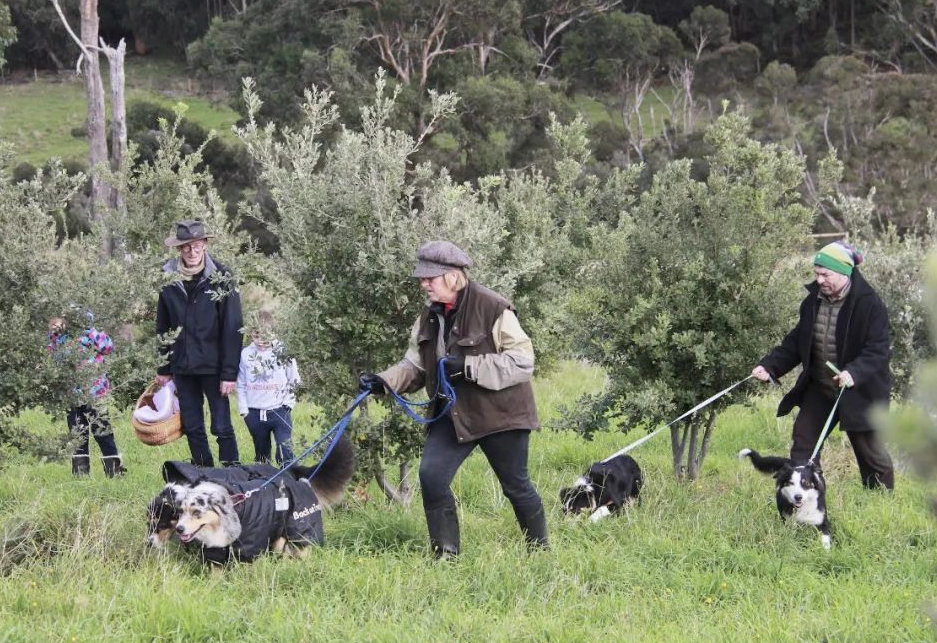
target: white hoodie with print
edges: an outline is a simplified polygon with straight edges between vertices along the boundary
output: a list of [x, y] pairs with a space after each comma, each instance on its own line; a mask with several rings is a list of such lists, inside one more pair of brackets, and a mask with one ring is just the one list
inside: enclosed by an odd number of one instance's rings
[[237, 387], [238, 411], [240, 415], [245, 416], [250, 408], [265, 410], [275, 409], [285, 405], [292, 409], [296, 402], [295, 392], [300, 380], [296, 360], [291, 358], [286, 364], [279, 362], [282, 346], [278, 343], [265, 350], [260, 350], [253, 342], [241, 351]]

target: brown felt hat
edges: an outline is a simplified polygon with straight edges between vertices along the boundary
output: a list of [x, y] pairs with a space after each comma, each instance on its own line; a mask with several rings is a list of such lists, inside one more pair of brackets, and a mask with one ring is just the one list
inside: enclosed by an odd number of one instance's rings
[[463, 250], [451, 242], [439, 240], [429, 242], [421, 246], [416, 254], [417, 262], [412, 275], [415, 278], [433, 278], [458, 269], [465, 269], [471, 267], [473, 261]]
[[174, 236], [167, 237], [164, 244], [169, 247], [178, 247], [194, 241], [202, 240], [214, 237], [214, 235], [208, 233], [205, 228], [202, 222], [195, 220], [187, 220], [176, 223], [176, 232]]

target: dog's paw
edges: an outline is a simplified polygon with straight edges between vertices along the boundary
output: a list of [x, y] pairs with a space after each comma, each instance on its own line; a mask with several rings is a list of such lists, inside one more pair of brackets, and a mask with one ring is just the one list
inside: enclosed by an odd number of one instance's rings
[[744, 458], [749, 456], [752, 452], [752, 450], [748, 448], [744, 448], [738, 452], [737, 457], [740, 459], [744, 459]]
[[610, 515], [611, 512], [608, 506], [601, 506], [590, 514], [589, 518], [592, 522], [596, 522]]
[[821, 541], [824, 549], [828, 551], [831, 550], [831, 536], [824, 534], [821, 537]]

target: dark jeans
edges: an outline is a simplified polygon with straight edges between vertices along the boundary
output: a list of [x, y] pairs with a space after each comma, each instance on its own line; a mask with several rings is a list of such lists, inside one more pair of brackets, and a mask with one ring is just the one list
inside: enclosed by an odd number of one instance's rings
[[100, 413], [88, 404], [68, 409], [67, 418], [67, 425], [72, 435], [78, 437], [79, 443], [74, 455], [79, 456], [88, 456], [90, 436], [93, 436], [101, 451], [102, 457], [117, 456], [118, 451], [112, 430], [106, 413]]
[[529, 477], [527, 465], [530, 430], [511, 430], [493, 434], [471, 442], [461, 443], [457, 440], [451, 418], [447, 415], [430, 425], [419, 468], [419, 474], [424, 510], [429, 511], [449, 507], [455, 508], [455, 500], [450, 488], [451, 483], [458, 469], [476, 446], [480, 447], [501, 484], [502, 492], [511, 503], [516, 513], [526, 515], [536, 512], [543, 504]]
[[[811, 456], [835, 401], [817, 387], [808, 387], [803, 396], [801, 406], [793, 427], [793, 440], [790, 457], [796, 460], [807, 460]], [[842, 428], [846, 432], [855, 455], [863, 485], [869, 488], [883, 486], [889, 489], [894, 489], [894, 470], [892, 461], [884, 445], [875, 431], [850, 431], [848, 427]], [[830, 432], [839, 423], [839, 408], [831, 421]], [[820, 465], [820, 451], [814, 461]]]
[[255, 462], [269, 462], [271, 451], [271, 432], [277, 445], [276, 456], [276, 463], [281, 466], [293, 459], [292, 442], [292, 429], [291, 410], [287, 405], [275, 409], [263, 410], [251, 407], [244, 419], [252, 438], [255, 451]]
[[229, 399], [220, 395], [220, 379], [218, 375], [193, 376], [173, 375], [179, 402], [183, 432], [187, 438], [192, 458], [192, 463], [198, 466], [210, 467], [214, 466], [213, 457], [207, 439], [203, 409], [203, 397], [208, 403], [211, 421], [210, 430], [215, 437], [218, 444], [220, 461], [222, 465], [239, 462], [238, 448], [230, 413]]

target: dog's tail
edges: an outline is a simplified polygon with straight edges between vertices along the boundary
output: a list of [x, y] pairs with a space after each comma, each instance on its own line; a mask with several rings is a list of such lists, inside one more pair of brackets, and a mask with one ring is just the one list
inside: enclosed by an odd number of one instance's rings
[[756, 450], [745, 448], [738, 452], [739, 459], [749, 458], [755, 469], [763, 473], [770, 474], [776, 473], [786, 466], [792, 461], [788, 458], [773, 456], [761, 456]]
[[327, 507], [337, 504], [342, 498], [355, 470], [355, 457], [353, 445], [346, 436], [342, 436], [324, 461], [315, 476], [310, 478], [317, 465], [306, 467], [294, 464], [289, 470], [296, 478], [308, 481], [315, 492], [320, 502]]

